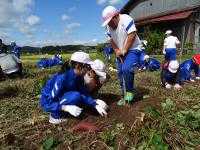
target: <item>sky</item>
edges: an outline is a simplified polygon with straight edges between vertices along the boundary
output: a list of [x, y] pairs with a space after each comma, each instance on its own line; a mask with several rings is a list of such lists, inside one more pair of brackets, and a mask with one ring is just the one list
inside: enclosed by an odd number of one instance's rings
[[102, 21], [101, 15], [104, 8], [109, 5], [115, 6], [116, 8], [120, 9], [126, 4], [128, 0], [0, 0], [0, 37], [4, 43], [8, 44], [14, 40], [18, 45], [23, 46], [27, 45], [34, 46], [61, 45], [77, 44], [94, 45], [97, 43], [105, 42], [106, 38], [105, 33], [105, 29], [101, 27]]

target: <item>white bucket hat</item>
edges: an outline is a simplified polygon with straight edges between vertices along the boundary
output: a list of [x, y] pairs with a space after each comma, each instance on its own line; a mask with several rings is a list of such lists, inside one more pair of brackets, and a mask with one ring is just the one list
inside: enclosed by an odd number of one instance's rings
[[173, 73], [176, 73], [179, 67], [179, 62], [177, 60], [173, 60], [169, 62], [168, 70]]
[[71, 59], [69, 60], [73, 61], [85, 64], [89, 64], [89, 66], [92, 62], [89, 56], [90, 55], [84, 52], [76, 52], [71, 55]]
[[98, 76], [99, 76], [99, 80], [103, 82], [107, 79], [106, 78], [105, 65], [101, 60], [97, 59], [94, 61], [93, 62], [91, 65], [92, 71], [93, 69]]
[[165, 35], [169, 35], [172, 34], [172, 30], [167, 30], [165, 33]]
[[102, 25], [103, 27], [107, 25], [115, 15], [119, 13], [119, 12], [115, 7], [111, 6], [107, 6], [106, 9], [105, 7], [102, 13], [103, 23]]

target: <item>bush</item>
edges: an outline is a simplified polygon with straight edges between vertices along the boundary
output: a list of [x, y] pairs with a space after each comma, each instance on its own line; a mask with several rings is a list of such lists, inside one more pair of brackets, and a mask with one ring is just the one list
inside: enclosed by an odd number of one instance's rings
[[152, 31], [148, 31], [146, 34], [146, 37], [145, 38], [148, 42], [146, 49], [147, 53], [150, 54], [161, 54], [162, 52], [163, 44], [165, 36], [164, 33], [156, 30]]

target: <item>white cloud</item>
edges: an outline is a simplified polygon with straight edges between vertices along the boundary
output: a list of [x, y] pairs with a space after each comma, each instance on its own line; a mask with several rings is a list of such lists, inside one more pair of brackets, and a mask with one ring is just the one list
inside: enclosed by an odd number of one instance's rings
[[94, 42], [97, 42], [97, 39], [93, 39], [90, 41]]
[[109, 2], [111, 5], [115, 5], [121, 3], [123, 1], [121, 0], [109, 0]]
[[97, 0], [97, 4], [101, 5], [107, 2], [107, 0]]
[[[0, 7], [1, 5], [0, 12], [0, 29], [1, 31], [7, 29], [9, 29], [13, 31], [11, 32], [17, 33], [21, 32], [27, 36], [33, 35], [33, 33], [35, 30], [35, 25], [39, 23], [40, 22], [40, 18], [38, 16], [32, 15], [31, 15], [35, 0], [0, 0]], [[7, 33], [11, 33], [10, 31], [6, 31]]]
[[[13, 3], [12, 4], [14, 9], [18, 12], [25, 12], [30, 11], [32, 6], [33, 6], [33, 0], [13, 0]], [[10, 0], [6, 0], [8, 1]]]
[[69, 7], [68, 12], [70, 12], [70, 13], [76, 10], [77, 8], [74, 6], [70, 8]]
[[27, 23], [31, 26], [38, 24], [40, 22], [40, 18], [39, 17], [34, 15], [30, 15], [26, 20], [26, 24]]
[[64, 33], [67, 34], [71, 33], [72, 31], [73, 33], [73, 30], [81, 26], [81, 24], [76, 22], [72, 23], [67, 24], [65, 30], [64, 28]]
[[81, 26], [81, 24], [79, 23], [75, 23], [77, 22], [68, 24], [66, 28], [70, 30], [71, 29], [73, 29]]
[[122, 3], [122, 0], [97, 0], [97, 4], [101, 5], [104, 4], [116, 5]]
[[70, 19], [70, 17], [68, 15], [64, 14], [61, 16], [62, 21], [65, 21]]

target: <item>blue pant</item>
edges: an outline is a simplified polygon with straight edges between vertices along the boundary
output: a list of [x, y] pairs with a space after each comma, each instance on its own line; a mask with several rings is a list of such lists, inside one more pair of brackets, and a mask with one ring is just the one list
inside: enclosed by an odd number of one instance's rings
[[145, 55], [145, 50], [141, 50], [143, 51], [138, 51], [140, 52], [139, 61], [139, 68], [141, 68], [145, 67], [145, 62], [144, 57], [146, 54]]
[[134, 90], [134, 72], [135, 66], [136, 68], [139, 63], [139, 59], [141, 52], [142, 51], [136, 50], [129, 50], [127, 54], [123, 59], [123, 64], [118, 57], [116, 62], [117, 64], [118, 73], [118, 77], [120, 81], [121, 89], [122, 87], [122, 93], [124, 94], [126, 93], [123, 93], [124, 89], [123, 91], [123, 78], [125, 82], [125, 87], [127, 92], [133, 92]]
[[[71, 92], [66, 92], [62, 97], [58, 103], [59, 103], [60, 107], [63, 105], [77, 105], [81, 103], [81, 94], [79, 92], [73, 91], [69, 91]], [[62, 111], [60, 110], [52, 110], [51, 107], [52, 109], [54, 104], [53, 103], [49, 103], [47, 102], [46, 104], [42, 106], [43, 108], [46, 112], [50, 112], [52, 117], [56, 119], [62, 118], [61, 117], [62, 115]], [[41, 98], [45, 101], [47, 101], [46, 97]]]
[[166, 48], [165, 51], [166, 52], [165, 57], [166, 62], [167, 61], [176, 60], [176, 48]]
[[180, 69], [180, 78], [181, 82], [187, 81], [188, 80], [189, 81], [191, 77], [191, 72], [187, 71], [189, 70], [184, 69]]

